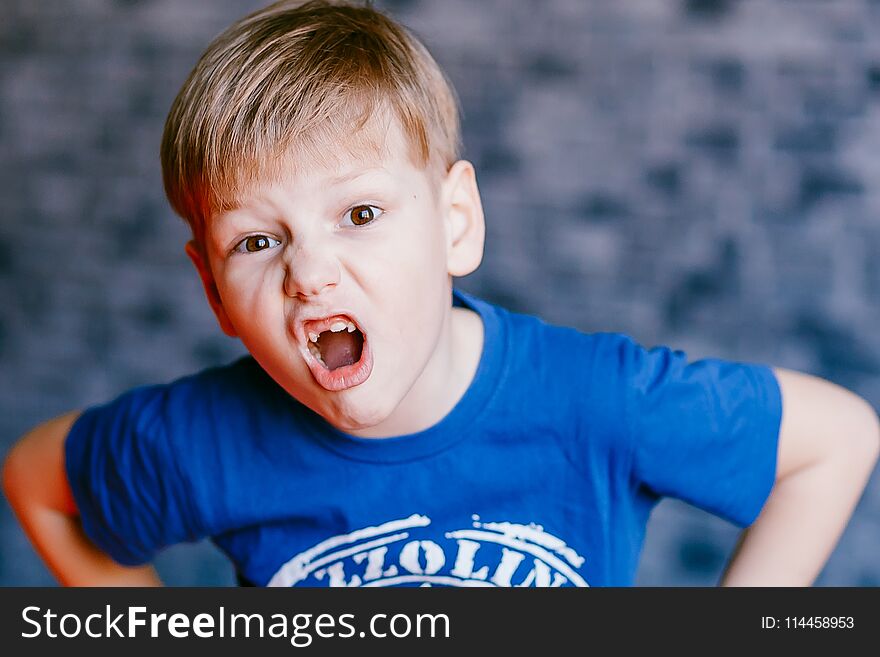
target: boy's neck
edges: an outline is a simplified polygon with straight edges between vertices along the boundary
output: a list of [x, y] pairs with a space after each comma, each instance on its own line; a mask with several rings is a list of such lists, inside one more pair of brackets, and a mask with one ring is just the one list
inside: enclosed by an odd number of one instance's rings
[[348, 433], [363, 438], [384, 438], [410, 434], [425, 430], [441, 421], [459, 402], [472, 382], [483, 352], [484, 330], [482, 319], [474, 310], [458, 307], [451, 307], [437, 349], [420, 377], [392, 414], [378, 425]]

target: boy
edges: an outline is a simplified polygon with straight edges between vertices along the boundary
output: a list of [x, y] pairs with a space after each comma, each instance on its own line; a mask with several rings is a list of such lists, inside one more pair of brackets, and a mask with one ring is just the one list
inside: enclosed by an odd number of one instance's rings
[[4, 490], [35, 546], [62, 584], [159, 584], [149, 561], [162, 546], [209, 536], [231, 559], [242, 583], [288, 586], [604, 586], [632, 584], [649, 512], [662, 496], [676, 496], [746, 528], [722, 585], [808, 585], [814, 580], [841, 533], [878, 458], [880, 433], [874, 409], [852, 393], [815, 377], [760, 365], [708, 359], [688, 364], [682, 352], [660, 347], [648, 351], [621, 334], [584, 334], [512, 313], [453, 289], [452, 278], [475, 271], [483, 255], [483, 216], [473, 166], [458, 158], [458, 119], [453, 90], [425, 48], [401, 27], [369, 8], [333, 3], [283, 1], [244, 18], [213, 42], [174, 101], [162, 140], [162, 163], [168, 200], [194, 231], [187, 248], [223, 332], [241, 339], [251, 356], [168, 384], [137, 388], [104, 405], [48, 421], [25, 436], [4, 462]]

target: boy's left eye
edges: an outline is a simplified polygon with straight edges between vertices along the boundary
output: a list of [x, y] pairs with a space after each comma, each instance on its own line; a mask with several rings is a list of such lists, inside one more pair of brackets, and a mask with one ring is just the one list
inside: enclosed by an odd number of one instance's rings
[[345, 219], [353, 225], [358, 226], [362, 226], [370, 223], [380, 216], [384, 211], [378, 207], [366, 204], [362, 204], [353, 207], [347, 211]]

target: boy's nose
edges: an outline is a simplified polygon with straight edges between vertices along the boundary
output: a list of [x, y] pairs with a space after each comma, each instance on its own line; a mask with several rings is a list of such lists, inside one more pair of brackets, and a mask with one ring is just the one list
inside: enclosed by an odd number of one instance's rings
[[285, 264], [286, 268], [284, 284], [284, 291], [288, 296], [306, 298], [318, 295], [328, 288], [339, 284], [340, 272], [338, 263], [334, 257], [318, 249], [306, 247], [301, 247], [294, 250], [292, 254], [286, 258]]

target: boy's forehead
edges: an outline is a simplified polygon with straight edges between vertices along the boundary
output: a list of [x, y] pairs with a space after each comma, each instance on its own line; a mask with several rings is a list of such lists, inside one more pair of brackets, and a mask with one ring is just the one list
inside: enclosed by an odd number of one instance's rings
[[393, 177], [403, 169], [413, 167], [410, 147], [397, 121], [374, 119], [354, 134], [343, 135], [333, 134], [325, 136], [315, 135], [295, 142], [278, 156], [272, 157], [255, 171], [249, 182], [239, 189], [234, 206], [239, 206], [268, 189], [282, 185], [286, 187], [316, 187], [324, 188], [340, 186], [361, 178], [381, 176]]

